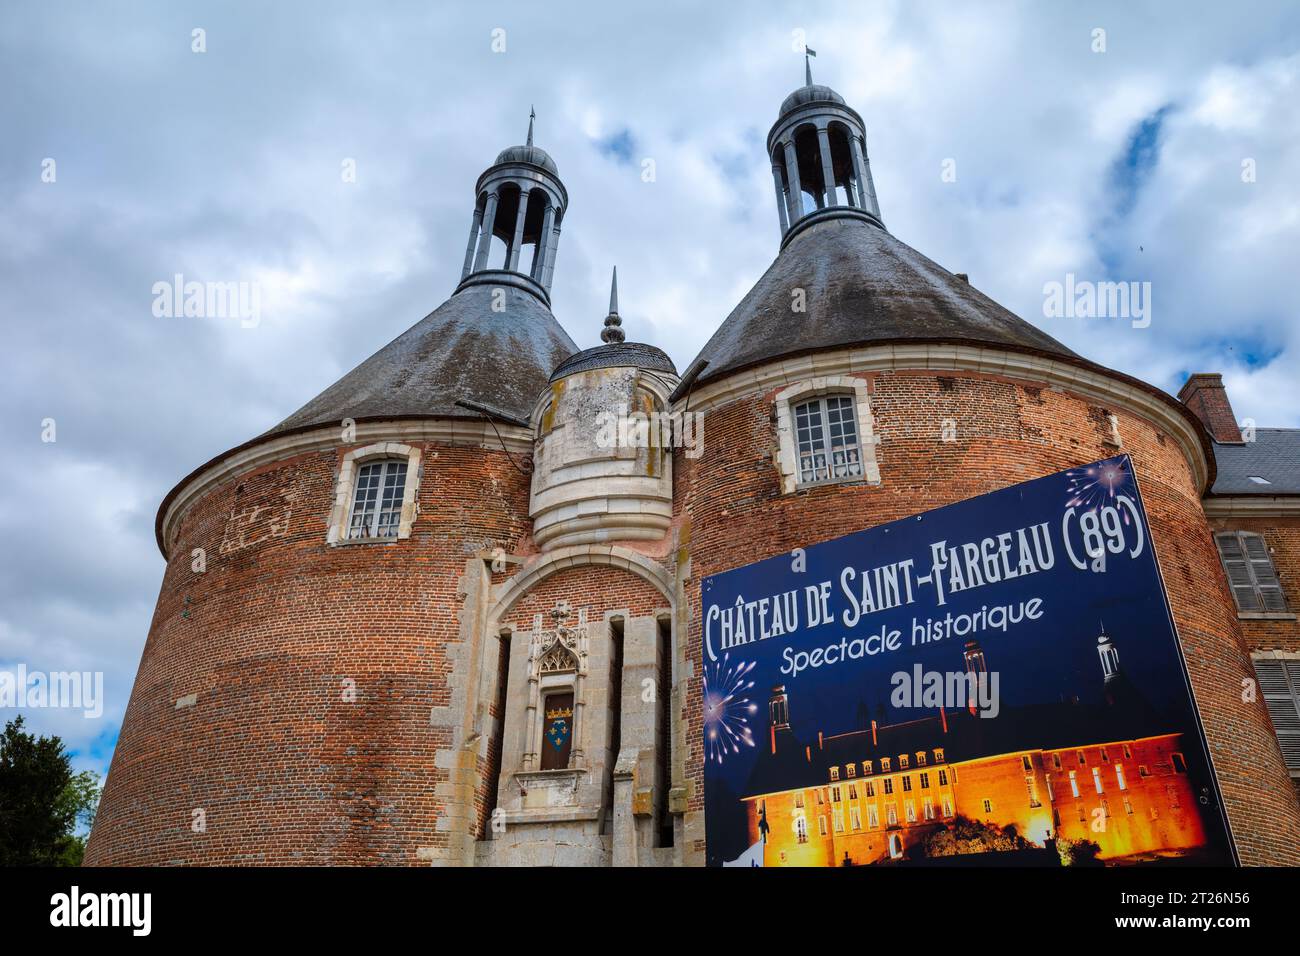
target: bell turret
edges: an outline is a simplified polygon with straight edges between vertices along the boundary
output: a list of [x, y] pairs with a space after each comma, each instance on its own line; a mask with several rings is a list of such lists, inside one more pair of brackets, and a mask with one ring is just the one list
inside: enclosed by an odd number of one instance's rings
[[866, 150], [865, 125], [861, 117], [830, 87], [813, 83], [808, 57], [816, 54], [806, 49], [806, 84], [789, 95], [781, 105], [779, 116], [768, 135], [767, 149], [772, 165], [783, 243], [812, 222], [847, 217], [863, 219], [884, 228]]
[[517, 286], [533, 293], [549, 306], [549, 296], [562, 221], [567, 207], [567, 191], [559, 178], [557, 164], [543, 149], [533, 144], [535, 113], [531, 111], [526, 144], [503, 149], [492, 166], [480, 176], [476, 186], [476, 200], [459, 289], [481, 283]]

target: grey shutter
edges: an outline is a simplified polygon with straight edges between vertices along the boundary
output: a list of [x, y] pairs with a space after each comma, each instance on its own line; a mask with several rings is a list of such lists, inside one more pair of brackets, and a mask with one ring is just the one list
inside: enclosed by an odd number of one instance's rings
[[1260, 601], [1255, 589], [1249, 566], [1238, 535], [1234, 532], [1216, 535], [1216, 541], [1228, 580], [1239, 610], [1244, 611], [1261, 611]]
[[1241, 533], [1242, 541], [1263, 609], [1267, 611], [1286, 611], [1286, 602], [1265, 541], [1259, 534]]
[[1294, 660], [1260, 659], [1253, 662], [1265, 704], [1273, 724], [1288, 769], [1300, 771], [1300, 661]]

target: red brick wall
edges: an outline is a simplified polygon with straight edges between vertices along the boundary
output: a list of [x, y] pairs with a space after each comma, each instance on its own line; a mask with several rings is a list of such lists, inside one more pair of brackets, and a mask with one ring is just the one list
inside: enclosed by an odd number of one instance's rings
[[[1248, 863], [1300, 863], [1300, 811], [1262, 705], [1241, 702], [1241, 680], [1251, 674], [1247, 653], [1190, 471], [1174, 439], [1119, 408], [1105, 408], [1059, 391], [968, 373], [890, 372], [866, 375], [880, 442], [877, 447], [882, 485], [834, 485], [781, 496], [775, 458], [774, 392], [739, 399], [706, 414], [703, 457], [693, 461], [678, 453], [676, 503], [689, 543], [693, 577], [685, 589], [692, 623], [685, 651], [699, 674], [699, 580], [717, 572], [1115, 454], [1118, 449], [1106, 443], [1109, 413], [1118, 414], [1124, 447], [1135, 463], [1164, 577], [1242, 858]], [[690, 811], [703, 809], [700, 680], [692, 679], [685, 700]], [[944, 418], [956, 421], [956, 442], [939, 441]]]
[[[87, 864], [414, 864], [416, 846], [444, 846], [448, 837], [435, 829], [441, 803], [434, 790], [447, 774], [435, 766], [435, 752], [450, 744], [445, 731], [430, 726], [430, 708], [449, 703], [447, 643], [459, 639], [458, 584], [468, 558], [485, 547], [514, 548], [527, 532], [528, 481], [501, 452], [434, 444], [425, 449], [417, 519], [411, 537], [391, 544], [326, 545], [339, 453], [307, 454], [238, 478], [204, 496], [184, 517], [171, 556], [86, 857]], [[207, 572], [191, 571], [191, 550], [207, 550]], [[192, 810], [206, 812], [206, 833], [192, 832]], [[344, 701], [344, 679], [356, 681], [356, 702]], [[197, 693], [197, 705], [177, 710], [176, 699]]]

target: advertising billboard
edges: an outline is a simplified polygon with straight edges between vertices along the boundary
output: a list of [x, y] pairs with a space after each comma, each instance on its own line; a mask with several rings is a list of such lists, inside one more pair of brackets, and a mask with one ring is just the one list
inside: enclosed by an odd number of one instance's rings
[[1232, 864], [1235, 858], [1130, 459], [1121, 455], [707, 577], [702, 585], [706, 836], [710, 866]]

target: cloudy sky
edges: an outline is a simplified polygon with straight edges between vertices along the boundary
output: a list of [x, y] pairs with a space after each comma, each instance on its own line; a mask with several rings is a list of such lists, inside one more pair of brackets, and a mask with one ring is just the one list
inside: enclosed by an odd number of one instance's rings
[[[597, 345], [611, 264], [620, 266], [620, 306], [630, 338], [662, 346], [682, 369], [777, 253], [779, 227], [763, 142], [781, 99], [803, 80], [800, 36], [817, 51], [814, 78], [833, 86], [864, 116], [881, 210], [890, 231], [1088, 357], [1175, 391], [1189, 371], [1223, 371], [1238, 415], [1276, 426], [1300, 426], [1300, 333], [1293, 277], [1300, 258], [1300, 17], [1296, 4], [998, 3], [688, 4], [168, 3], [9, 0], [0, 13], [0, 310], [6, 334], [0, 444], [8, 469], [0, 526], [0, 669], [103, 671], [107, 690], [102, 719], [65, 711], [27, 711], [30, 727], [63, 735], [80, 766], [106, 771], [162, 577], [152, 526], [160, 499], [190, 469], [271, 426], [446, 299], [458, 279], [477, 177], [502, 147], [523, 141], [530, 104], [537, 106], [537, 142], [554, 156], [572, 198], [557, 260], [553, 310], [580, 346]], [[1043, 317], [1044, 283], [1078, 279], [1152, 283], [1152, 324]], [[179, 273], [193, 280], [260, 284], [261, 322], [154, 316], [152, 286]], [[54, 419], [56, 441], [41, 441], [44, 420]], [[643, 160], [654, 160], [655, 181], [642, 181]]]

